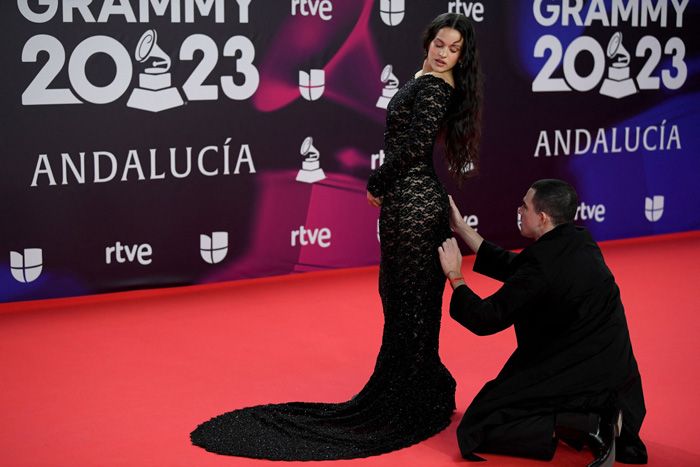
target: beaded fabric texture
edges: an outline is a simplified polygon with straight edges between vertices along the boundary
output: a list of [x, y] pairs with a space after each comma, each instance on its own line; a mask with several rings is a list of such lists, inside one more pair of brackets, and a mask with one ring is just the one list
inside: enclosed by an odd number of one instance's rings
[[455, 407], [455, 381], [439, 359], [438, 348], [442, 298], [445, 282], [437, 254], [437, 247], [450, 235], [448, 197], [434, 171], [432, 161], [433, 146], [452, 94], [452, 87], [439, 77], [425, 75], [407, 82], [389, 103], [385, 136], [385, 163], [370, 176], [368, 191], [383, 198], [380, 216], [381, 257], [379, 283], [385, 321], [381, 346], [374, 371], [364, 388], [349, 401], [340, 403], [320, 403], [298, 402], [254, 406], [222, 414], [198, 426], [191, 434], [192, 443], [219, 454], [276, 460], [324, 460], [358, 458], [385, 453], [420, 442], [447, 427]]

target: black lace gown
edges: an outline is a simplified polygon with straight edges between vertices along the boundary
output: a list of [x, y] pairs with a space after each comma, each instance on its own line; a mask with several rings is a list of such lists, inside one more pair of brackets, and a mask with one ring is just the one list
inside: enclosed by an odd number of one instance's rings
[[438, 351], [442, 296], [445, 282], [436, 249], [450, 235], [448, 198], [435, 174], [432, 163], [433, 145], [452, 94], [452, 87], [437, 76], [425, 75], [407, 82], [389, 103], [385, 136], [385, 163], [371, 175], [367, 189], [376, 196], [383, 196], [380, 218], [381, 257], [379, 285], [385, 320], [382, 342], [374, 371], [364, 388], [349, 401], [341, 403], [318, 403], [298, 402], [250, 407], [222, 414], [198, 426], [191, 434], [192, 443], [212, 452], [228, 455], [277, 460], [323, 460], [356, 458], [380, 454], [408, 446], [428, 438], [448, 426], [454, 409], [455, 381], [441, 362]]

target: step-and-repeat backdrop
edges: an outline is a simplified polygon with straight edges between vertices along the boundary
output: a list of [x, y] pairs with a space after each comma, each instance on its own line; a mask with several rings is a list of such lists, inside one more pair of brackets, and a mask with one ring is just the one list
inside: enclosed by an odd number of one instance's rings
[[484, 115], [480, 173], [459, 189], [447, 176], [439, 149], [435, 155], [438, 171], [469, 222], [486, 237], [509, 248], [526, 245], [517, 230], [516, 208], [532, 180], [548, 177], [564, 178], [576, 186], [581, 197], [577, 218], [600, 240], [700, 229], [700, 85], [699, 2], [686, 0], [374, 0], [15, 0], [0, 3], [2, 135], [0, 162], [0, 301], [15, 301], [151, 287], [191, 284], [374, 264], [379, 260], [378, 212], [365, 202], [365, 184], [370, 171], [384, 162], [383, 135], [387, 101], [422, 66], [421, 32], [433, 17], [447, 11], [464, 14], [475, 23], [484, 77]]

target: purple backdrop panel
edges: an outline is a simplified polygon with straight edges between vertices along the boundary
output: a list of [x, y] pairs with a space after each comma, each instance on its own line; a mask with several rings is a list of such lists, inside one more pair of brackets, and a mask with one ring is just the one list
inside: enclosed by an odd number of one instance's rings
[[57, 1], [0, 2], [3, 118], [0, 139], [0, 301], [8, 302], [153, 287], [176, 286], [374, 264], [379, 261], [378, 211], [366, 204], [366, 177], [383, 162], [383, 135], [387, 100], [422, 66], [422, 30], [437, 14], [456, 11], [474, 21], [484, 78], [483, 128], [480, 172], [459, 188], [448, 176], [439, 144], [435, 153], [435, 168], [470, 224], [491, 241], [513, 248], [526, 245], [516, 226], [516, 206], [533, 180], [549, 177], [565, 178], [577, 187], [581, 198], [577, 217], [599, 240], [700, 229], [700, 135], [700, 37], [692, 28], [700, 19], [700, 2], [631, 1], [573, 2], [561, 0], [501, 1], [316, 0], [177, 2], [92, 2], [78, 7]]

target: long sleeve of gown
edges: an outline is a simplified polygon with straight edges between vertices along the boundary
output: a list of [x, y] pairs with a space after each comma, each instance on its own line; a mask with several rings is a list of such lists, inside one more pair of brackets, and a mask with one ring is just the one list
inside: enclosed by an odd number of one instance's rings
[[380, 197], [385, 194], [395, 179], [408, 168], [418, 164], [426, 154], [432, 155], [432, 149], [442, 121], [450, 101], [451, 93], [449, 86], [440, 78], [429, 74], [416, 79], [422, 81], [416, 95], [412, 111], [411, 132], [388, 139], [389, 129], [385, 134], [385, 149], [386, 153], [384, 163], [372, 173], [368, 180], [367, 189], [373, 196]]

